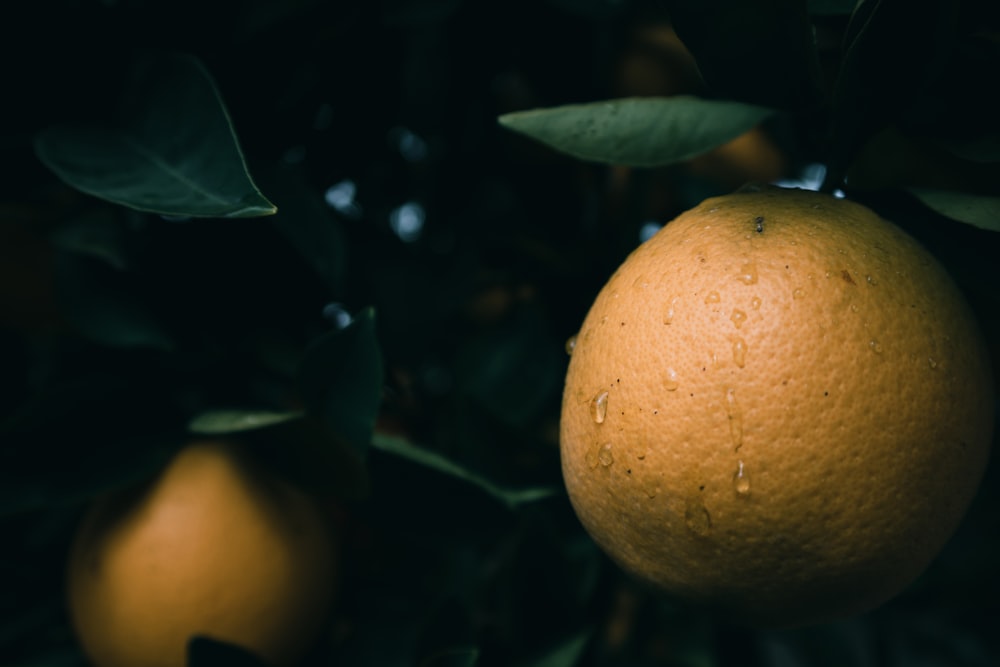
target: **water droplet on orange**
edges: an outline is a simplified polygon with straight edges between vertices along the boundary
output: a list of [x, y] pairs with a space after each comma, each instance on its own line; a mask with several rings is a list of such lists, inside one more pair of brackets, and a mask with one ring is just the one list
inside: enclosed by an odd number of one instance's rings
[[749, 495], [751, 488], [750, 478], [742, 460], [740, 460], [736, 471], [733, 477], [733, 485], [736, 493], [742, 496], [746, 496]]
[[565, 350], [568, 355], [572, 355], [573, 352], [577, 343], [577, 335], [573, 335], [566, 340], [565, 345]]
[[733, 359], [738, 367], [743, 368], [745, 364], [747, 349], [747, 345], [743, 338], [737, 337], [733, 339], [732, 344]]
[[591, 416], [594, 422], [601, 425], [605, 420], [608, 406], [608, 392], [604, 391], [595, 396], [592, 400], [590, 406]]
[[745, 284], [750, 285], [757, 283], [758, 279], [758, 275], [756, 265], [752, 262], [746, 262], [741, 268], [739, 276], [739, 280]]
[[668, 368], [666, 372], [666, 378], [664, 382], [664, 388], [668, 391], [675, 391], [679, 386], [678, 373], [672, 368]]
[[598, 452], [598, 460], [601, 466], [606, 467], [610, 466], [614, 462], [614, 458], [612, 450], [612, 444], [610, 442], [602, 444]]

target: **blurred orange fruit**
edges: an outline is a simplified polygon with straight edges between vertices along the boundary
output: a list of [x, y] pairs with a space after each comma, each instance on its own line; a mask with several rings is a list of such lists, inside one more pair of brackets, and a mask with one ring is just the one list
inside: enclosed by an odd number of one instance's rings
[[73, 546], [68, 569], [68, 597], [73, 626], [87, 656], [99, 667], [183, 667], [189, 639], [197, 634], [239, 645], [274, 665], [292, 665], [313, 644], [326, 621], [335, 589], [336, 549], [329, 522], [311, 498], [255, 466], [231, 443], [201, 440], [182, 449], [155, 479], [137, 489], [114, 493], [97, 501], [83, 519]]

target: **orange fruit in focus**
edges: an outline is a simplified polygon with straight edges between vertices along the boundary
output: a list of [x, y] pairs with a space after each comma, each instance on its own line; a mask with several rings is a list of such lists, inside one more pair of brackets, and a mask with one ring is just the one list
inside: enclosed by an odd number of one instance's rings
[[814, 192], [755, 188], [708, 200], [677, 218], [632, 253], [599, 293], [575, 340], [564, 389], [561, 425], [562, 468], [569, 496], [579, 519], [601, 548], [626, 571], [653, 586], [752, 625], [789, 626], [846, 616], [872, 609], [901, 591], [928, 566], [958, 525], [984, 473], [992, 437], [993, 389], [985, 344], [963, 296], [938, 262], [906, 233], [860, 205]]
[[180, 667], [186, 664], [187, 640], [196, 634], [240, 645], [274, 665], [292, 665], [315, 641], [327, 618], [335, 586], [336, 549], [328, 520], [311, 498], [260, 470], [241, 457], [236, 447], [225, 442], [195, 442], [182, 449], [156, 478], [140, 488], [112, 494], [97, 501], [84, 517], [73, 545], [68, 568], [69, 607], [74, 628], [86, 654], [97, 667]]

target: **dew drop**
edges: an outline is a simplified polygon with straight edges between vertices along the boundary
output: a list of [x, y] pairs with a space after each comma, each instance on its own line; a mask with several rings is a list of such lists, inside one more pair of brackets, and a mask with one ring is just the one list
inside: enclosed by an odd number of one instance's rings
[[674, 319], [675, 313], [675, 305], [678, 299], [672, 299], [665, 312], [663, 320], [665, 324], [670, 325]]
[[566, 340], [565, 345], [565, 350], [568, 355], [572, 355], [576, 345], [577, 341], [577, 335], [573, 335]]
[[850, 306], [850, 310], [854, 313], [860, 312], [859, 311], [859, 307], [855, 304], [852, 303]]
[[598, 451], [598, 460], [601, 466], [605, 467], [609, 467], [614, 461], [612, 449], [612, 444], [609, 442], [602, 444]]
[[762, 299], [758, 296], [754, 296], [751, 300], [751, 308], [754, 310], [758, 310], [762, 304]]
[[711, 291], [705, 298], [705, 304], [719, 303], [721, 297], [719, 293], [715, 291]]
[[937, 369], [938, 365], [938, 363], [934, 358], [930, 357], [928, 357], [928, 364], [931, 369]]
[[741, 267], [741, 271], [738, 279], [745, 284], [750, 285], [757, 283], [758, 279], [758, 275], [756, 265], [752, 262], [747, 262]]
[[666, 378], [664, 382], [664, 388], [668, 391], [676, 391], [679, 386], [678, 374], [672, 367], [667, 369], [666, 374]]
[[866, 281], [869, 285], [874, 286], [878, 285], [878, 282], [876, 278], [871, 275], [866, 275]]
[[730, 320], [731, 319], [737, 329], [741, 328], [747, 317], [746, 313], [744, 311], [737, 309], [733, 309]]
[[733, 339], [732, 345], [733, 359], [737, 366], [741, 368], [745, 367], [745, 361], [747, 349], [747, 345], [743, 338], [737, 337]]
[[707, 536], [711, 531], [711, 519], [709, 513], [703, 504], [695, 500], [689, 500], [687, 503], [684, 516], [686, 527], [698, 536]]
[[793, 298], [796, 299], [802, 299], [805, 293], [801, 288], [796, 288], [793, 292]]
[[735, 450], [738, 451], [742, 445], [743, 433], [742, 414], [735, 395], [735, 389], [729, 387], [726, 392], [726, 408], [731, 438], [734, 445]]
[[605, 420], [607, 412], [608, 402], [608, 392], [604, 391], [593, 398], [590, 406], [591, 416], [594, 422], [601, 425]]
[[750, 477], [744, 466], [744, 462], [740, 460], [736, 471], [733, 477], [733, 486], [737, 494], [744, 496], [748, 496], [751, 489]]
[[873, 352], [877, 354], [881, 354], [883, 350], [882, 345], [875, 339], [871, 339], [869, 342], [869, 347]]

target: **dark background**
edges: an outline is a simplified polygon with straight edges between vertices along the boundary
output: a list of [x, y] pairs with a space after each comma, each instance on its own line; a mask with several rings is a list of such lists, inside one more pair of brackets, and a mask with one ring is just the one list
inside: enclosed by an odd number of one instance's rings
[[[847, 168], [871, 135], [892, 123], [917, 139], [976, 132], [995, 137], [995, 68], [997, 11], [987, 3], [965, 3], [946, 37], [938, 25], [944, 3], [894, 11], [891, 29], [872, 41], [853, 87], [838, 88], [849, 18], [842, 10], [812, 14], [819, 77], [806, 83], [794, 20], [787, 30], [768, 18], [798, 3], [753, 3], [752, 17], [729, 21], [724, 2], [710, 23], [689, 4], [628, 0], [320, 2], [60, 1], [5, 5], [0, 152], [0, 419], [31, 413], [0, 441], [2, 551], [0, 555], [0, 665], [80, 665], [62, 608], [62, 564], [75, 520], [94, 493], [140, 477], [180, 443], [185, 416], [205, 405], [253, 403], [287, 408], [295, 400], [281, 370], [341, 317], [374, 305], [385, 374], [377, 432], [409, 439], [504, 487], [560, 487], [557, 422], [568, 340], [599, 288], [652, 222], [661, 224], [705, 198], [756, 180], [798, 179], [810, 163]], [[958, 534], [922, 579], [882, 610], [844, 622], [794, 631], [764, 632], [729, 626], [694, 608], [642, 591], [605, 560], [581, 530], [563, 494], [510, 510], [473, 484], [373, 448], [362, 473], [338, 468], [329, 489], [343, 519], [347, 552], [342, 600], [329, 633], [309, 664], [366, 665], [423, 664], [571, 664], [539, 659], [575, 638], [587, 638], [579, 665], [1000, 665], [1000, 589], [994, 566], [1000, 556], [996, 465]], [[276, 218], [179, 222], [113, 208], [64, 186], [34, 157], [33, 136], [55, 122], [100, 120], [109, 114], [133, 61], [157, 49], [200, 57], [216, 81], [258, 186], [280, 208]], [[739, 141], [682, 165], [641, 170], [576, 162], [502, 129], [495, 118], [510, 111], [627, 96], [673, 94], [731, 97], [778, 107], [784, 112]], [[993, 234], [936, 217], [893, 186], [951, 177], [977, 192], [995, 192], [996, 165], [978, 165], [968, 173], [919, 167], [902, 174], [897, 152], [871, 170], [887, 182], [847, 191], [915, 233], [946, 263], [969, 295], [997, 355], [996, 241]], [[79, 334], [76, 318], [111, 296], [153, 304], [179, 344], [171, 354], [97, 345]], [[123, 274], [79, 272], [79, 261], [49, 240], [62, 224], [97, 211], [119, 220], [130, 263]], [[319, 273], [282, 230], [301, 217], [330, 225], [329, 261]], [[686, 42], [704, 47], [697, 64], [669, 24], [690, 14]], [[331, 207], [324, 199], [333, 186], [353, 194], [350, 205]], [[982, 50], [959, 49], [959, 37], [989, 33]], [[399, 228], [401, 211], [417, 212], [421, 226]], [[302, 483], [316, 483], [289, 464], [281, 470]]]

